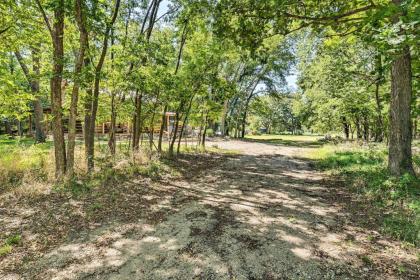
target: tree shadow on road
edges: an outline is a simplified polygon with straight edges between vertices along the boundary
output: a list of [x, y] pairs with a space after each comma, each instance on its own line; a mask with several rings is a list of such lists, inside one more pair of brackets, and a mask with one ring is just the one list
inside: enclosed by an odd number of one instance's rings
[[[58, 279], [267, 279], [350, 279], [369, 279], [377, 277], [387, 278], [392, 271], [382, 269], [397, 261], [398, 257], [374, 251], [365, 257], [368, 248], [360, 234], [366, 230], [350, 223], [341, 205], [347, 201], [337, 201], [332, 199], [337, 193], [334, 188], [304, 160], [282, 156], [198, 155], [189, 154], [167, 163], [181, 175], [177, 179], [165, 178], [155, 181], [139, 178], [107, 186], [104, 195], [92, 194], [87, 200], [75, 202], [72, 207], [57, 203], [57, 208], [40, 211], [40, 220], [45, 221], [52, 211], [69, 207], [68, 211], [78, 211], [83, 214], [70, 216], [69, 231], [63, 232], [69, 239], [46, 252], [45, 256], [26, 263], [21, 270], [22, 275], [31, 279], [46, 279], [54, 277]], [[61, 227], [60, 221], [54, 225], [48, 225], [49, 232], [39, 231], [35, 233], [39, 236], [48, 236], [54, 228], [58, 231]], [[383, 250], [393, 250], [392, 243], [381, 243]], [[408, 279], [413, 276], [411, 271], [404, 276]], [[96, 209], [91, 206], [98, 203], [102, 205]], [[381, 257], [381, 263], [376, 263], [377, 257]], [[92, 227], [95, 222], [100, 224]]]

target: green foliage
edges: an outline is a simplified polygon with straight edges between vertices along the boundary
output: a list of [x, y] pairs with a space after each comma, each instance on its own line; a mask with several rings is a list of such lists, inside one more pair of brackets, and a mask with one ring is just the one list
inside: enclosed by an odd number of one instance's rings
[[8, 245], [18, 245], [21, 241], [21, 236], [18, 234], [11, 236], [6, 239], [5, 242]]
[[17, 235], [14, 235], [7, 237], [3, 244], [3, 245], [0, 246], [0, 257], [8, 254], [13, 250], [13, 246], [18, 245], [21, 243], [21, 237], [19, 234], [15, 234]]
[[0, 257], [8, 254], [12, 251], [12, 246], [11, 246], [7, 244], [0, 246]]
[[317, 150], [312, 156], [320, 168], [330, 171], [334, 174], [341, 177], [352, 186], [352, 190], [358, 193], [364, 199], [372, 202], [372, 206], [381, 210], [385, 214], [381, 217], [382, 223], [382, 230], [386, 233], [394, 237], [414, 244], [420, 247], [420, 179], [410, 174], [406, 174], [398, 178], [390, 176], [387, 169], [387, 154], [381, 147], [357, 148], [327, 146]]
[[12, 187], [20, 185], [26, 176], [29, 177], [35, 181], [41, 181], [47, 179], [47, 174], [46, 169], [49, 161], [48, 156], [53, 143], [49, 142], [35, 145], [33, 139], [29, 138], [24, 138], [10, 139], [6, 136], [0, 136], [0, 192]]

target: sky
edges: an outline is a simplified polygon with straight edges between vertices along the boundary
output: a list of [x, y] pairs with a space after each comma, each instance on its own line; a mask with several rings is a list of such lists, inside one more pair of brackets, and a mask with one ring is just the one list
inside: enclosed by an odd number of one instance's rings
[[293, 90], [297, 90], [297, 88], [298, 88], [296, 83], [297, 81], [297, 76], [296, 74], [292, 74], [286, 77], [286, 81], [288, 85], [289, 88]]

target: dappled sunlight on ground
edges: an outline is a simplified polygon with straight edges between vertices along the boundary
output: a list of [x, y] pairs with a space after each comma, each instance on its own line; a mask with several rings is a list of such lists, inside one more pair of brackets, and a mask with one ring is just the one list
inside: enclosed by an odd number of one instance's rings
[[[112, 211], [113, 204], [104, 206], [97, 211], [107, 211], [108, 218], [96, 226], [89, 224], [78, 232], [73, 232], [64, 243], [58, 244], [54, 248], [25, 264], [18, 274], [7, 274], [25, 279], [345, 279], [398, 278], [393, 270], [385, 271], [375, 259], [380, 259], [385, 263], [398, 262], [415, 263], [414, 257], [400, 248], [396, 244], [379, 236], [374, 244], [366, 242], [367, 235], [375, 233], [352, 224], [341, 206], [333, 200], [335, 193], [322, 174], [313, 170], [308, 162], [297, 158], [304, 148], [235, 141], [214, 142], [221, 148], [234, 147], [244, 155], [226, 156], [213, 165], [184, 158], [186, 164], [178, 167], [182, 177], [177, 180], [165, 178], [153, 181], [136, 180], [122, 183], [123, 195], [110, 201], [126, 208]], [[90, 217], [85, 204], [71, 200], [67, 203], [81, 221]], [[202, 166], [200, 170], [193, 173], [190, 165]], [[364, 255], [369, 255], [370, 264], [362, 261]], [[7, 223], [20, 223], [8, 217]]]

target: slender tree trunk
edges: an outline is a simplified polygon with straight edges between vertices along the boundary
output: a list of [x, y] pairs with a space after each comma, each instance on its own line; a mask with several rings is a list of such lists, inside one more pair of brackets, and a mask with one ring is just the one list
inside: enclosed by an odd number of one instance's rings
[[172, 138], [169, 145], [169, 151], [168, 149], [169, 155], [169, 156], [173, 156], [174, 152], [174, 144], [176, 140], [177, 137], [179, 124], [180, 114], [181, 109], [183, 106], [182, 102], [181, 101], [180, 107], [177, 111], [175, 117], [175, 126], [173, 130], [173, 133]]
[[184, 120], [181, 128], [180, 135], [178, 142], [177, 149], [177, 154], [179, 154], [180, 149], [180, 145], [181, 141], [184, 131], [186, 124], [188, 120], [189, 114], [192, 106], [192, 102], [194, 98], [195, 94], [193, 94], [189, 102], [187, 110], [185, 114]]
[[381, 85], [383, 78], [383, 73], [381, 56], [382, 55], [378, 54], [375, 59], [375, 66], [377, 73], [377, 77], [375, 83], [375, 93], [376, 109], [377, 115], [375, 137], [375, 141], [377, 142], [381, 142], [383, 141], [383, 137], [384, 129], [383, 124], [382, 109], [381, 100], [379, 94], [380, 85]]
[[72, 92], [70, 110], [69, 114], [68, 133], [67, 161], [67, 172], [68, 176], [72, 176], [74, 172], [74, 154], [75, 146], [76, 130], [77, 112], [77, 108], [79, 96], [79, 90], [81, 83], [80, 78], [85, 57], [85, 51], [87, 47], [88, 37], [88, 33], [85, 26], [85, 21], [83, 13], [83, 8], [84, 4], [83, 0], [75, 0], [75, 16], [78, 27], [80, 32], [79, 39], [79, 52], [76, 60], [74, 72], [74, 82]]
[[66, 172], [66, 154], [63, 123], [62, 114], [62, 76], [63, 72], [64, 50], [64, 0], [58, 0], [54, 12], [54, 22], [52, 32], [53, 38], [53, 66], [52, 77], [50, 81], [51, 93], [51, 98], [52, 116], [54, 147], [56, 171], [56, 179], [62, 179]]
[[85, 143], [87, 143], [86, 149], [87, 159], [87, 167], [89, 171], [93, 170], [94, 166], [94, 139], [96, 123], [96, 116], [98, 107], [99, 93], [100, 84], [101, 78], [101, 74], [107, 52], [108, 48], [108, 43], [110, 35], [111, 30], [115, 22], [119, 10], [120, 4], [120, 0], [116, 0], [115, 6], [111, 20], [106, 26], [103, 42], [102, 50], [99, 59], [98, 63], [95, 68], [94, 85], [93, 92], [90, 109], [89, 119], [88, 124], [89, 124], [87, 133], [89, 137], [88, 138]]
[[162, 120], [160, 129], [159, 133], [158, 148], [158, 152], [161, 153], [162, 151], [162, 141], [164, 130], [166, 118], [166, 114], [168, 106], [165, 104], [162, 115]]
[[347, 122], [346, 117], [343, 116], [342, 118], [343, 130], [346, 140], [349, 140], [349, 124]]
[[34, 114], [35, 130], [36, 132], [35, 137], [36, 143], [44, 143], [46, 138], [43, 126], [43, 111], [41, 99], [39, 95], [39, 89], [40, 85], [39, 82], [40, 68], [40, 64], [39, 49], [35, 46], [32, 50], [32, 56], [33, 66], [32, 64], [33, 72], [33, 76], [29, 71], [29, 69], [25, 63], [19, 51], [15, 51], [15, 55], [24, 73], [27, 80], [30, 85], [31, 91], [36, 99], [33, 100]]
[[367, 114], [364, 114], [363, 121], [363, 137], [366, 142], [370, 141], [369, 140], [369, 120]]
[[244, 138], [245, 136], [246, 119], [247, 115], [247, 110], [246, 108], [243, 114], [242, 125], [241, 134], [241, 138]]
[[152, 115], [149, 127], [149, 145], [151, 152], [153, 148], [154, 134], [154, 123], [156, 112], [156, 111], [158, 104], [159, 96], [160, 94], [158, 93], [156, 97], [156, 102], [154, 103]]
[[32, 49], [33, 65], [33, 70], [35, 77], [33, 80], [33, 85], [31, 85], [32, 92], [36, 93], [35, 94], [35, 100], [33, 101], [34, 111], [35, 133], [35, 138], [37, 143], [45, 143], [46, 138], [43, 126], [43, 110], [41, 98], [39, 94], [40, 82], [39, 84], [40, 66], [40, 57], [39, 50], [36, 46]]
[[5, 119], [5, 130], [6, 134], [11, 135], [12, 133], [12, 131], [9, 120], [7, 119]]
[[205, 118], [203, 132], [202, 136], [201, 145], [203, 147], [205, 147], [205, 143], [206, 137], [208, 119], [208, 115], [206, 112], [206, 116]]
[[[116, 104], [116, 92], [114, 88], [111, 93], [111, 122], [109, 132], [109, 136], [108, 145], [110, 152], [113, 157], [115, 157], [116, 151], [116, 121], [117, 117]], [[112, 27], [111, 32], [111, 49], [114, 44], [114, 30]], [[113, 71], [114, 67], [114, 51], [112, 51], [111, 54], [111, 64], [112, 62], [111, 68]]]
[[138, 94], [138, 90], [136, 93], [135, 102], [135, 106], [136, 110], [134, 115], [133, 118], [132, 147], [133, 151], [137, 151], [139, 150], [140, 136], [142, 128], [141, 126], [142, 122], [141, 120], [142, 106], [142, 99], [143, 93]]
[[116, 117], [117, 119], [115, 100], [115, 92], [113, 92], [111, 98], [111, 125], [109, 133], [109, 137], [108, 146], [110, 150], [111, 155], [114, 156], [115, 156], [116, 152]]
[[358, 116], [356, 116], [355, 120], [356, 132], [357, 138], [359, 141], [362, 137], [361, 128], [360, 121], [360, 117]]
[[221, 135], [223, 138], [226, 134], [226, 118], [228, 111], [229, 106], [229, 101], [227, 98], [224, 102], [223, 111], [222, 110], [221, 127]]

